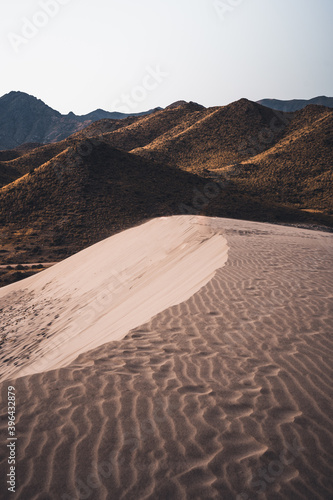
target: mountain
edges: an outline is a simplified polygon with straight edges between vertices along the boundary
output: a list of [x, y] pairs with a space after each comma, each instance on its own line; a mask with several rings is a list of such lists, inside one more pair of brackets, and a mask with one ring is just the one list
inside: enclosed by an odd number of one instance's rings
[[333, 97], [320, 96], [307, 100], [298, 100], [300, 99], [288, 100], [265, 99], [258, 101], [258, 103], [269, 108], [281, 111], [288, 112], [294, 112], [302, 109], [311, 104], [318, 105], [333, 108]]
[[[120, 120], [100, 120], [60, 142], [29, 150], [23, 156], [21, 150], [16, 151], [16, 158], [1, 161], [1, 151], [0, 156], [0, 186], [9, 183], [9, 177], [2, 179], [1, 173], [6, 169], [11, 169], [12, 181], [29, 172], [31, 168], [36, 168], [78, 141], [82, 141], [79, 147], [85, 155], [90, 146], [84, 145], [87, 139], [101, 138], [112, 147], [133, 153], [148, 160], [201, 174], [208, 169], [214, 170], [245, 159], [253, 155], [252, 136], [257, 136], [278, 120], [278, 124], [272, 138], [276, 141], [284, 128], [284, 122], [287, 118], [271, 110], [250, 101], [243, 99], [224, 107], [205, 108], [197, 104], [180, 101], [152, 114], [140, 117], [130, 117]], [[260, 151], [268, 147], [268, 143], [262, 143]], [[251, 147], [246, 143], [250, 142]]]
[[215, 170], [215, 174], [225, 175], [231, 168], [231, 174], [235, 176], [239, 192], [244, 193], [251, 197], [258, 196], [268, 204], [272, 202], [287, 207], [292, 207], [301, 211], [324, 214], [329, 217], [326, 222], [333, 221], [333, 199], [332, 195], [333, 175], [332, 159], [333, 143], [333, 109], [315, 105], [311, 105], [294, 113], [281, 134], [264, 149], [250, 147], [246, 152], [253, 155], [226, 169]]
[[[120, 230], [131, 226], [144, 219], [175, 212], [181, 203], [191, 204], [193, 189], [203, 189], [204, 180], [178, 169], [158, 165], [126, 152], [117, 150], [101, 139], [94, 144], [93, 154], [82, 156], [77, 152], [80, 148], [81, 140], [57, 154], [50, 160], [0, 190], [0, 236], [2, 255], [8, 250], [15, 255], [15, 261], [29, 261], [31, 257], [44, 260], [56, 260], [96, 242]], [[15, 227], [20, 233], [20, 245], [15, 245], [17, 235], [9, 233]], [[12, 251], [12, 243], [17, 250]]]
[[[45, 145], [29, 144], [0, 156], [0, 253], [2, 264], [52, 262], [60, 260], [108, 236], [153, 217], [174, 214], [198, 214], [267, 222], [284, 223], [329, 228], [333, 227], [332, 181], [333, 109], [312, 105], [294, 113], [282, 113], [244, 99], [226, 106], [207, 109], [194, 103], [178, 102], [150, 115], [114, 120], [103, 119], [59, 142]], [[7, 274], [2, 282], [7, 283], [16, 276], [13, 270], [0, 271]]]
[[11, 150], [0, 151], [0, 187], [5, 185], [13, 181], [35, 169], [59, 154], [69, 147], [77, 145], [79, 140], [82, 140], [78, 147], [80, 155], [85, 156], [87, 147], [86, 139], [90, 137], [93, 138], [100, 137], [111, 130], [114, 131], [131, 124], [140, 118], [132, 116], [118, 120], [110, 119], [101, 120], [93, 123], [81, 132], [76, 133], [61, 141], [54, 143], [45, 144], [27, 143]]
[[[229, 194], [232, 185], [239, 195], [249, 196], [252, 200], [258, 198], [268, 206], [276, 205], [324, 214], [332, 218], [333, 208], [331, 189], [333, 178], [332, 158], [333, 140], [333, 109], [313, 104], [293, 114], [278, 112], [244, 99], [223, 107], [196, 111], [184, 116], [183, 121], [166, 132], [162, 130], [160, 135], [150, 143], [131, 150], [131, 152], [148, 160], [179, 168], [228, 185]], [[215, 198], [209, 205], [212, 210], [209, 215], [221, 214], [219, 204], [224, 206], [221, 197], [226, 196], [223, 189], [220, 196]], [[154, 120], [155, 135], [158, 128], [156, 123], [168, 111], [165, 110], [143, 120]], [[107, 134], [112, 144], [116, 142], [120, 133], [124, 138], [127, 128], [123, 128], [118, 132]], [[134, 129], [139, 127], [140, 122], [136, 122], [129, 127], [131, 131], [129, 143], [133, 145]], [[186, 107], [179, 105], [178, 112]], [[256, 214], [261, 218], [265, 214]]]
[[144, 146], [163, 134], [172, 129], [191, 126], [201, 115], [200, 113], [210, 113], [202, 106], [182, 102], [169, 106], [164, 110], [157, 111], [153, 114], [137, 117], [131, 116], [120, 120], [110, 119], [104, 119], [93, 123], [84, 129], [59, 142], [44, 145], [34, 148], [32, 144], [19, 147], [14, 150], [0, 151], [0, 187], [5, 185], [17, 179], [31, 170], [37, 168], [69, 147], [74, 146], [85, 156], [87, 148], [86, 140], [102, 139], [115, 148], [127, 151]]
[[49, 107], [42, 101], [26, 93], [13, 91], [5, 95], [0, 98], [0, 150], [16, 148], [24, 143], [47, 143], [56, 142], [65, 138], [77, 131], [100, 119], [122, 119], [128, 116], [142, 116], [146, 114], [152, 113], [156, 110], [151, 110], [146, 112], [131, 115], [115, 112], [108, 112], [101, 109], [96, 110], [86, 115], [78, 116], [71, 112], [67, 115], [63, 115]]
[[[271, 130], [271, 124], [278, 122], [271, 134], [271, 140], [275, 141], [281, 134], [284, 128], [284, 123], [288, 118], [273, 111], [246, 99], [242, 99], [226, 106], [191, 111], [180, 123], [168, 130], [162, 131], [154, 140], [143, 146], [135, 146], [132, 152], [148, 159], [153, 159], [171, 165], [176, 165], [185, 170], [201, 174], [208, 169], [214, 170], [242, 160], [253, 155], [252, 149], [247, 146], [253, 136], [256, 141], [263, 131]], [[117, 139], [119, 134], [125, 135], [127, 129], [123, 129], [117, 134], [112, 134], [112, 140]], [[261, 141], [260, 149], [266, 149], [270, 145], [265, 141]], [[184, 112], [186, 106], [182, 105], [172, 111]], [[139, 126], [140, 121], [131, 126], [132, 131]], [[153, 117], [154, 122], [158, 120], [162, 111]]]

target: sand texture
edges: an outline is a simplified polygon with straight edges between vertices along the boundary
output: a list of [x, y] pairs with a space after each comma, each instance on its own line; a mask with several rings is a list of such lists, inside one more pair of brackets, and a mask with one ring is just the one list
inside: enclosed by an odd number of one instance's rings
[[80, 354], [112, 340], [121, 339], [133, 328], [149, 320], [158, 313], [171, 306], [186, 300], [211, 279], [217, 269], [223, 266], [227, 259], [228, 246], [220, 228], [213, 228], [210, 218], [191, 216], [175, 216], [158, 218], [113, 236], [78, 253], [36, 276], [0, 289], [0, 300], [3, 308], [0, 314], [1, 333], [4, 339], [0, 357], [4, 364], [0, 373], [0, 381], [12, 376], [17, 377], [64, 366]]
[[[333, 495], [333, 439], [332, 383], [333, 359], [332, 322], [332, 238], [330, 234], [286, 227], [224, 219], [200, 219], [200, 225], [208, 225], [211, 238], [225, 238], [227, 243], [219, 240], [222, 252], [228, 246], [228, 259], [209, 281], [186, 300], [165, 309], [130, 331], [124, 338], [107, 342], [81, 354], [67, 366], [18, 378], [11, 376], [1, 385], [1, 399], [5, 400], [8, 384], [14, 385], [17, 393], [18, 465], [16, 494], [1, 493], [1, 498], [32, 500], [123, 499], [270, 500], [331, 499]], [[5, 477], [7, 467], [5, 452], [2, 447], [0, 459], [0, 478]], [[1, 418], [1, 434], [6, 435], [6, 410], [2, 403]], [[190, 265], [194, 273], [208, 263], [198, 258]], [[14, 302], [6, 314], [13, 317], [19, 314]], [[24, 293], [12, 284], [9, 292]], [[216, 240], [211, 250], [215, 256]]]

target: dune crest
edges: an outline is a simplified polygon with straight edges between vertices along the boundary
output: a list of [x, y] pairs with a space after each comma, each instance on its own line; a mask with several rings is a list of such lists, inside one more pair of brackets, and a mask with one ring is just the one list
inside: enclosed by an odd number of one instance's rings
[[[327, 500], [332, 498], [333, 482], [332, 377], [333, 373], [332, 312], [333, 263], [331, 234], [279, 226], [226, 219], [181, 218], [176, 221], [168, 218], [156, 221], [164, 235], [163, 244], [155, 239], [154, 260], [144, 274], [128, 284], [134, 287], [150, 281], [159, 260], [163, 265], [161, 276], [166, 276], [167, 264], [163, 252], [182, 255], [184, 259], [171, 259], [170, 264], [179, 262], [181, 269], [202, 272], [201, 268], [211, 264], [218, 245], [223, 250], [216, 258], [215, 265], [225, 249], [221, 234], [225, 234], [228, 242], [228, 259], [209, 282], [187, 300], [164, 310], [128, 333], [125, 337], [82, 353], [65, 367], [11, 380], [17, 394], [18, 464], [17, 490], [12, 499], [85, 500], [227, 499], [234, 500]], [[57, 268], [61, 270], [58, 286], [63, 286], [65, 273], [71, 274], [70, 290], [87, 286], [88, 268], [84, 269], [85, 255], [77, 274], [72, 270], [79, 254], [67, 262], [66, 273], [59, 265], [53, 268], [55, 275], [40, 295], [41, 302], [48, 287], [55, 287]], [[100, 280], [110, 276], [106, 261], [97, 260], [96, 270]], [[0, 429], [7, 429], [7, 407], [3, 404], [0, 413]], [[0, 477], [7, 477], [7, 458], [4, 452], [0, 458]], [[193, 267], [189, 258], [199, 259], [199, 251], [211, 243], [215, 243]], [[155, 220], [143, 226], [149, 248], [148, 227], [155, 235]], [[0, 393], [5, 402], [8, 384], [0, 383]], [[184, 278], [183, 273], [174, 283], [173, 295]], [[21, 329], [30, 328], [30, 316], [21, 323]], [[27, 281], [38, 293], [37, 280]], [[19, 313], [8, 304], [7, 315]], [[19, 284], [7, 289], [19, 293]], [[50, 273], [43, 272], [37, 278], [50, 277]], [[110, 248], [108, 239], [99, 245]], [[140, 249], [140, 239], [132, 242]], [[60, 307], [56, 302], [46, 307]], [[96, 252], [95, 246], [85, 252]], [[131, 255], [134, 273], [135, 258]]]
[[0, 380], [36, 373], [62, 367], [74, 360], [78, 355], [108, 342], [121, 339], [132, 329], [146, 322], [163, 310], [187, 300], [212, 278], [216, 270], [222, 267], [227, 260], [228, 247], [222, 231], [213, 227], [211, 218], [194, 216], [175, 216], [159, 218], [111, 237], [86, 249], [37, 275], [4, 288], [0, 290], [0, 300], [3, 305], [1, 313], [5, 339], [1, 354], [3, 367]]

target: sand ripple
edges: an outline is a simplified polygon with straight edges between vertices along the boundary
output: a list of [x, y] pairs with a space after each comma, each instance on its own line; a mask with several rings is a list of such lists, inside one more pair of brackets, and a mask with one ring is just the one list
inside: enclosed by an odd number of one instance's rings
[[[15, 381], [18, 398], [18, 438], [19, 444], [18, 493], [11, 498], [42, 500], [51, 499], [173, 499], [270, 499], [331, 499], [333, 490], [332, 363], [333, 345], [331, 336], [332, 274], [331, 236], [300, 230], [224, 220], [219, 223], [225, 228], [230, 249], [228, 262], [203, 289], [186, 302], [163, 311], [146, 324], [130, 332], [123, 340], [108, 343], [81, 355], [68, 367], [21, 378]], [[1, 429], [6, 428], [5, 414], [1, 414]], [[3, 457], [0, 462], [2, 478], [6, 465]], [[0, 392], [4, 398], [6, 383]]]

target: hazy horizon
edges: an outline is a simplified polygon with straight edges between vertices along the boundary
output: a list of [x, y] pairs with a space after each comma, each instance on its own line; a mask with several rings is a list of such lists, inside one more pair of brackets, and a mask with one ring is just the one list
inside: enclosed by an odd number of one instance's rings
[[195, 101], [207, 107], [227, 104], [244, 97], [253, 101], [269, 98], [286, 100], [311, 98], [324, 95], [333, 96], [332, 31], [333, 3], [328, 0], [320, 0], [316, 3], [309, 0], [295, 0], [291, 3], [284, 0], [185, 0], [143, 0], [139, 4], [131, 0], [115, 1], [96, 0], [93, 5], [87, 0], [20, 0], [3, 6], [0, 24], [2, 32], [3, 76], [0, 86], [0, 96], [14, 90], [32, 94], [63, 114], [72, 111], [79, 116], [100, 108], [105, 110], [136, 113], [160, 106], [165, 107], [178, 100]]

